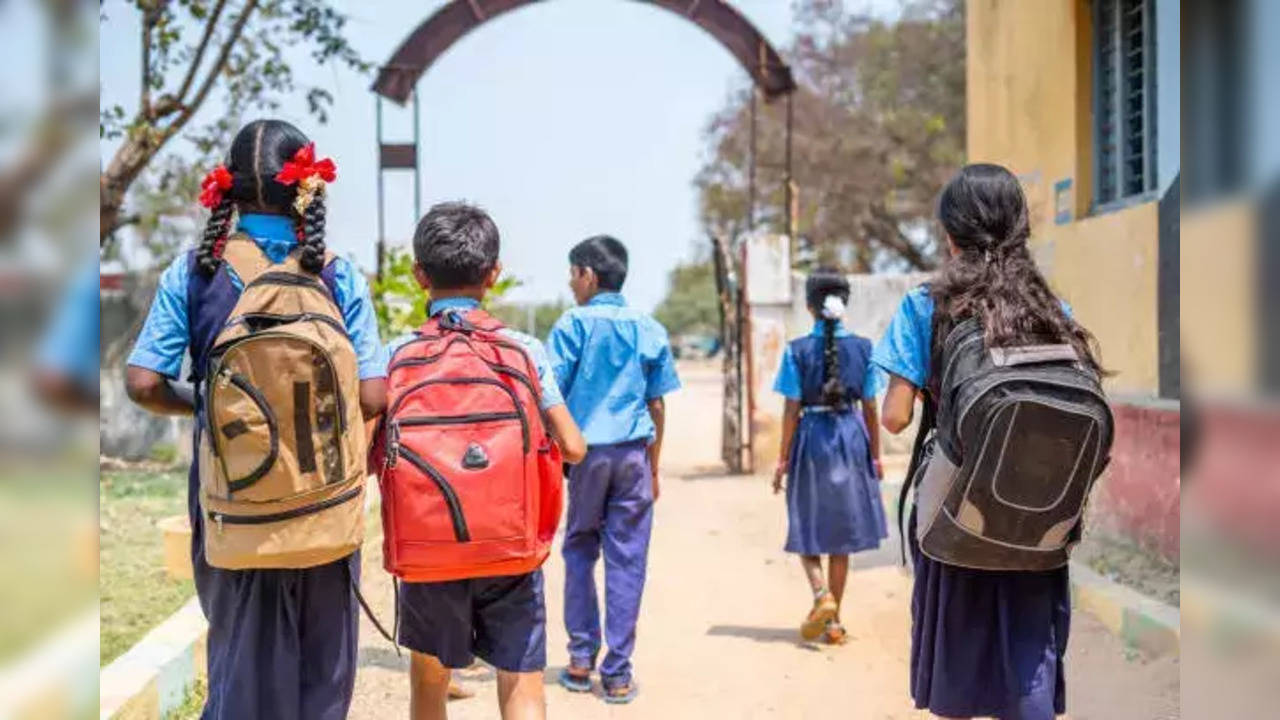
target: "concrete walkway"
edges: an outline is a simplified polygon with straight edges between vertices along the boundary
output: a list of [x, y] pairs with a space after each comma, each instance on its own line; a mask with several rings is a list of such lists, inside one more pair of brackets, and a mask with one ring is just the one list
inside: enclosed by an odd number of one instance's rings
[[[851, 637], [846, 647], [831, 648], [799, 643], [797, 628], [811, 601], [798, 561], [780, 551], [786, 528], [781, 498], [771, 494], [766, 477], [725, 477], [718, 469], [719, 373], [715, 366], [682, 367], [686, 389], [671, 397], [663, 493], [658, 503], [647, 586], [634, 662], [641, 695], [632, 706], [608, 707], [595, 696], [569, 694], [555, 684], [555, 676], [566, 661], [562, 608], [563, 566], [557, 552], [546, 565], [549, 655], [547, 699], [551, 718], [719, 719], [806, 718], [904, 719], [929, 717], [912, 709], [907, 692], [910, 579], [897, 565], [896, 537], [878, 552], [855, 555], [843, 615]], [[1149, 661], [1127, 650], [1092, 617], [1078, 612], [1073, 620], [1068, 671], [1070, 717], [1079, 720], [1136, 720], [1178, 718], [1178, 662], [1175, 657]], [[408, 717], [406, 663], [366, 620], [362, 630], [361, 665], [351, 717], [357, 720], [397, 720]], [[452, 719], [496, 718], [495, 683], [487, 670], [462, 679], [478, 696], [450, 704]], [[389, 623], [392, 609], [391, 589], [373, 542], [366, 552], [365, 593]]]

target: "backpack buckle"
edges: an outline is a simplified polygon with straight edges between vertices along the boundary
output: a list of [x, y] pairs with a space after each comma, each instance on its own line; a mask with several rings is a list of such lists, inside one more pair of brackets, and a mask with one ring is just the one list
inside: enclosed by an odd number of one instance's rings
[[464, 317], [457, 310], [448, 310], [442, 314], [439, 323], [439, 327], [444, 330], [460, 332], [467, 334], [473, 333], [476, 329], [474, 325]]

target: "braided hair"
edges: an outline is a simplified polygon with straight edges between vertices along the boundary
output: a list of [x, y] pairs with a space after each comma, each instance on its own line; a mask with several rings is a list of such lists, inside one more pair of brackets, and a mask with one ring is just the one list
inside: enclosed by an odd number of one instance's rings
[[806, 299], [809, 309], [822, 324], [823, 340], [823, 365], [822, 402], [826, 405], [842, 410], [848, 407], [848, 391], [842, 380], [839, 349], [835, 341], [835, 329], [850, 294], [850, 286], [846, 277], [835, 268], [821, 267], [806, 279]]
[[1036, 343], [1069, 343], [1087, 367], [1101, 373], [1094, 336], [1067, 313], [1039, 271], [1026, 243], [1031, 233], [1027, 201], [1016, 177], [1007, 168], [992, 164], [974, 164], [963, 167], [941, 192], [937, 217], [957, 251], [929, 285], [936, 307], [931, 366], [938, 368], [943, 341], [956, 324], [970, 317], [981, 321], [987, 347], [1015, 346]]
[[207, 276], [213, 274], [221, 263], [223, 250], [228, 236], [234, 227], [233, 218], [237, 212], [264, 212], [289, 216], [294, 219], [301, 250], [299, 261], [304, 270], [318, 275], [323, 269], [325, 252], [325, 206], [323, 189], [317, 191], [311, 203], [300, 216], [294, 205], [299, 188], [297, 184], [287, 185], [275, 180], [276, 176], [297, 151], [308, 144], [308, 138], [294, 126], [281, 120], [267, 119], [250, 122], [237, 133], [228, 152], [225, 165], [232, 178], [231, 187], [224, 192], [220, 203], [212, 210], [196, 253], [198, 268]]

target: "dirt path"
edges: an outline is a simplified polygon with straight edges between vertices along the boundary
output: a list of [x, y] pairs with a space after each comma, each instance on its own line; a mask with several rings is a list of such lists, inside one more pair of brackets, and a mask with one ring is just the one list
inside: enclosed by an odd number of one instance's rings
[[[561, 618], [563, 573], [558, 551], [547, 564], [548, 648], [547, 699], [550, 718], [626, 718], [672, 720], [687, 718], [816, 718], [897, 719], [929, 717], [912, 709], [907, 693], [910, 578], [896, 566], [896, 539], [877, 552], [856, 555], [845, 604], [850, 643], [838, 649], [799, 644], [796, 626], [808, 607], [809, 595], [799, 565], [781, 551], [786, 519], [778, 498], [769, 493], [765, 478], [718, 475], [719, 373], [713, 366], [682, 367], [686, 389], [670, 398], [663, 495], [658, 505], [647, 586], [634, 662], [642, 694], [632, 706], [609, 707], [595, 697], [566, 693], [553, 680], [565, 660], [565, 634]], [[1136, 720], [1177, 717], [1178, 669], [1176, 660], [1149, 662], [1127, 653], [1094, 619], [1082, 613], [1074, 617], [1069, 664], [1069, 707], [1074, 720]], [[396, 720], [408, 716], [406, 664], [366, 621], [362, 630], [361, 665], [351, 717], [358, 720]], [[476, 698], [451, 703], [451, 717], [460, 720], [496, 717], [493, 676], [483, 671], [462, 681], [477, 691]], [[366, 594], [389, 620], [393, 599], [375, 547], [366, 550]]]

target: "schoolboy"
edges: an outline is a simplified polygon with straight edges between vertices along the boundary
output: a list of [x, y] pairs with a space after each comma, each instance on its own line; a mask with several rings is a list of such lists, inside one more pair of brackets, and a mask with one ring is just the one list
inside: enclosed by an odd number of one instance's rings
[[567, 311], [552, 328], [547, 342], [553, 368], [569, 410], [582, 429], [588, 446], [586, 459], [571, 470], [563, 555], [566, 565], [564, 618], [569, 637], [569, 666], [560, 674], [560, 684], [573, 691], [590, 691], [590, 676], [601, 648], [601, 625], [593, 569], [603, 547], [607, 604], [605, 636], [609, 650], [599, 668], [606, 703], [628, 703], [636, 697], [631, 661], [645, 576], [654, 504], [660, 492], [658, 471], [664, 420], [664, 396], [680, 387], [666, 330], [649, 315], [628, 306], [621, 293], [628, 266], [627, 250], [615, 237], [595, 236], [580, 243], [569, 252], [570, 286], [578, 306]]
[[[542, 572], [538, 570], [524, 575], [423, 583], [402, 583], [399, 608], [402, 621], [397, 641], [411, 650], [411, 719], [434, 720], [445, 718], [451, 670], [469, 667], [477, 655], [496, 668], [499, 704], [503, 720], [526, 720], [546, 717], [542, 673], [546, 663], [545, 638], [545, 609]], [[499, 231], [492, 219], [482, 209], [461, 202], [436, 204], [420, 221], [414, 234], [415, 280], [430, 296], [429, 314], [475, 309], [501, 275]], [[578, 462], [585, 453], [585, 442], [566, 409], [542, 344], [536, 339], [505, 328], [501, 332], [524, 347], [537, 367], [542, 392], [541, 401], [552, 435], [560, 445], [567, 462]], [[391, 343], [391, 353], [410, 338], [405, 337]]]

